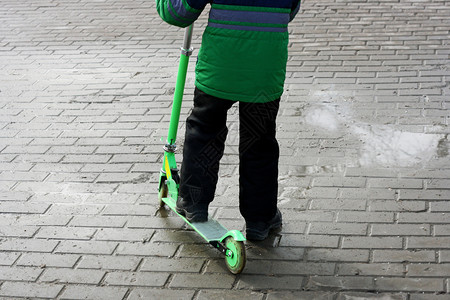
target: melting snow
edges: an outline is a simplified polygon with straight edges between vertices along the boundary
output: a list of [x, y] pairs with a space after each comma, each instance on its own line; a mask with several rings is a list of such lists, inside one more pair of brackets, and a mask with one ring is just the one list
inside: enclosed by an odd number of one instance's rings
[[432, 159], [436, 152], [439, 141], [442, 137], [441, 135], [420, 133], [406, 132], [395, 130], [387, 126], [377, 125], [356, 125], [351, 127], [351, 130], [363, 140], [363, 145], [360, 152], [361, 154], [359, 161], [362, 166], [375, 165], [379, 165], [387, 167], [406, 167], [426, 162]]
[[340, 122], [338, 121], [337, 114], [331, 108], [325, 107], [315, 107], [315, 108], [308, 110], [305, 115], [305, 120], [308, 125], [319, 127], [326, 130], [334, 131], [338, 129]]
[[362, 166], [378, 165], [386, 167], [406, 167], [425, 163], [432, 159], [436, 154], [439, 141], [443, 138], [443, 134], [429, 134], [400, 131], [386, 125], [371, 124], [354, 121], [348, 112], [341, 111], [338, 113], [334, 107], [324, 103], [322, 106], [315, 106], [307, 109], [303, 115], [305, 123], [311, 126], [318, 127], [324, 130], [335, 131], [344, 123], [351, 134], [355, 134], [363, 142], [360, 151], [359, 164]]

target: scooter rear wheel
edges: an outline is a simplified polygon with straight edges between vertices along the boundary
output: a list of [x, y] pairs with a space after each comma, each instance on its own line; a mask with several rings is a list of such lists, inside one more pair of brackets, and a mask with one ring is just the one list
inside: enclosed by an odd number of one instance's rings
[[234, 274], [238, 274], [242, 272], [245, 266], [246, 262], [246, 255], [244, 243], [241, 241], [237, 241], [232, 237], [230, 236], [225, 239], [224, 243], [226, 248], [231, 252], [225, 256], [225, 262], [227, 267], [230, 272]]

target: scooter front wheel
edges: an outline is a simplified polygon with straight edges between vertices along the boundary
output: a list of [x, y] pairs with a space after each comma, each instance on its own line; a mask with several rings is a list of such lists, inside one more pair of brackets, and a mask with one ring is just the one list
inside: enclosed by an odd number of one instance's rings
[[242, 272], [245, 266], [246, 262], [246, 255], [244, 243], [241, 241], [237, 241], [232, 237], [230, 236], [225, 239], [224, 244], [227, 249], [228, 249], [225, 258], [225, 262], [227, 267], [230, 272], [234, 274], [238, 274]]

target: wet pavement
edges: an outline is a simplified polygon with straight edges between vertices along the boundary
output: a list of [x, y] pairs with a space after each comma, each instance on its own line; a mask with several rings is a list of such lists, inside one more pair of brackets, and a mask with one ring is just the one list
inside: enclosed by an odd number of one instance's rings
[[[340, 299], [450, 299], [450, 166], [448, 124], [450, 115], [449, 60], [450, 2], [445, 0], [305, 1], [297, 18], [290, 25], [289, 59], [285, 89], [278, 118], [278, 136], [280, 145], [279, 206], [284, 218], [283, 228], [261, 243], [246, 242], [248, 264], [241, 276], [230, 275], [221, 256], [168, 210], [158, 210], [157, 181], [168, 124], [183, 30], [164, 24], [156, 13], [154, 1], [113, 0], [73, 1], [37, 0], [23, 1], [1, 0], [0, 13], [0, 298], [105, 299]], [[238, 136], [237, 107], [230, 109], [227, 147], [222, 162], [216, 198], [209, 212], [230, 229], [245, 229], [238, 210]], [[179, 151], [182, 147], [185, 119], [192, 104], [194, 63], [208, 15], [204, 12], [194, 30], [194, 56], [191, 61], [179, 133]]]

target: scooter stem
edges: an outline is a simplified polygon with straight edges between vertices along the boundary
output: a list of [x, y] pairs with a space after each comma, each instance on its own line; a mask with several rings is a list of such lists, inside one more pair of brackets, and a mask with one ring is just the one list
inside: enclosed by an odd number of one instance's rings
[[191, 47], [191, 43], [193, 30], [193, 23], [185, 29], [183, 46], [181, 49], [181, 53], [177, 77], [173, 103], [170, 122], [166, 148], [174, 148], [175, 146], [181, 107], [185, 84], [189, 58], [193, 51]]

